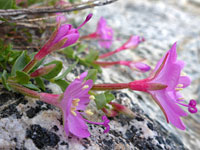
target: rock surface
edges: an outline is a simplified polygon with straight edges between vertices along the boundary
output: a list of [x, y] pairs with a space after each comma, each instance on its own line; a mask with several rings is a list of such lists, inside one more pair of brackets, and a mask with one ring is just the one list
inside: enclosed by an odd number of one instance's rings
[[[190, 149], [195, 150], [200, 149], [200, 125], [199, 114], [193, 115], [183, 118], [183, 120], [187, 127], [187, 131], [181, 131], [166, 123], [164, 116], [159, 108], [147, 94], [127, 90], [119, 91], [113, 91], [116, 97], [116, 101], [130, 108], [136, 115], [135, 119], [130, 119], [124, 116], [119, 116], [111, 119], [110, 125], [111, 127], [109, 134], [103, 134], [103, 127], [92, 125], [88, 125], [92, 136], [86, 139], [78, 139], [72, 136], [66, 137], [63, 130], [61, 112], [56, 108], [48, 104], [23, 96], [19, 94], [6, 91], [1, 86], [0, 95], [0, 149], [11, 149], [36, 150], [40, 149], [77, 150], [82, 150], [86, 149], [91, 150], [105, 149], [126, 150], [159, 150], [163, 149], [178, 150]], [[110, 5], [94, 9], [94, 18], [84, 28], [82, 34], [94, 32], [96, 24], [100, 16], [104, 16], [115, 31], [115, 36], [121, 40], [116, 40], [111, 48], [113, 50], [122, 44], [127, 39], [129, 35], [141, 35], [145, 37], [146, 41], [139, 46], [136, 50], [129, 51], [125, 51], [112, 57], [107, 60], [137, 60], [138, 57], [145, 58], [150, 65], [154, 66], [161, 57], [170, 47], [176, 41], [178, 41], [178, 51], [180, 59], [185, 60], [186, 64], [184, 71], [192, 78], [193, 82], [191, 86], [183, 91], [186, 99], [194, 98], [199, 100], [200, 96], [199, 85], [200, 78], [199, 44], [200, 22], [199, 15], [188, 10], [184, 11], [182, 2], [176, 6], [172, 0], [168, 3], [161, 1], [150, 1], [142, 0], [138, 1], [132, 0], [126, 0], [126, 2], [120, 1]], [[129, 82], [136, 79], [142, 79], [149, 74], [140, 74], [132, 71], [127, 68], [118, 66], [104, 69], [102, 74], [96, 82], [102, 83]], [[66, 78], [71, 81], [76, 76], [88, 69], [80, 64]], [[61, 59], [66, 67], [74, 61], [66, 59], [62, 55], [55, 54], [52, 59]], [[91, 102], [91, 107], [95, 113], [96, 118], [89, 118], [96, 121], [100, 121], [101, 112], [93, 108], [94, 104]], [[48, 84], [49, 91], [56, 93], [61, 92], [54, 85]], [[96, 46], [96, 42], [90, 42], [92, 46]], [[100, 53], [108, 51], [100, 48]]]

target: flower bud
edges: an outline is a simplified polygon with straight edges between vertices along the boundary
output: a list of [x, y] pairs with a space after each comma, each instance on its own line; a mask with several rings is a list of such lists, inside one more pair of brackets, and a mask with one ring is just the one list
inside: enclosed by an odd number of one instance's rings
[[132, 118], [136, 115], [128, 108], [123, 105], [113, 102], [108, 103], [111, 104], [115, 111], [116, 111], [123, 114], [128, 116]]
[[56, 64], [51, 64], [47, 66], [45, 66], [43, 67], [38, 69], [32, 73], [31, 73], [30, 77], [31, 76], [32, 78], [42, 76], [47, 74], [53, 69], [56, 67]]

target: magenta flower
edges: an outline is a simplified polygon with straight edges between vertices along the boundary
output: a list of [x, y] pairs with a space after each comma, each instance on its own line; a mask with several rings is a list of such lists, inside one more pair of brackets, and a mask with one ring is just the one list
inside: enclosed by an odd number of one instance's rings
[[56, 13], [56, 21], [59, 25], [59, 23], [63, 23], [67, 21], [67, 20], [66, 16], [62, 13]]
[[148, 71], [152, 68], [150, 66], [144, 63], [140, 62], [126, 61], [120, 61], [121, 66], [122, 65], [125, 65], [134, 70], [141, 72], [143, 72], [143, 73]]
[[121, 49], [132, 49], [137, 47], [140, 43], [145, 41], [145, 40], [142, 36], [142, 38], [139, 36], [131, 36], [126, 43], [124, 43], [121, 47]]
[[110, 56], [121, 51], [129, 49], [133, 49], [137, 47], [142, 41], [143, 43], [145, 39], [142, 37], [142, 38], [139, 36], [131, 36], [126, 43], [125, 43], [120, 47], [113, 51], [100, 55], [99, 58], [102, 59]]
[[16, 0], [16, 2], [15, 0], [16, 4], [18, 4], [22, 2], [26, 2], [26, 0]]
[[105, 126], [106, 128], [104, 132], [105, 133], [109, 131], [109, 124], [108, 126], [109, 121], [106, 116], [103, 116], [102, 119], [105, 122], [93, 122], [88, 120], [84, 118], [85, 115], [93, 113], [91, 111], [87, 110], [86, 109], [86, 108], [90, 101], [90, 99], [92, 99], [95, 97], [89, 95], [88, 92], [92, 87], [93, 85], [93, 81], [91, 80], [84, 81], [84, 79], [87, 75], [87, 72], [84, 72], [84, 73], [79, 76], [81, 77], [76, 78], [67, 88], [62, 99], [60, 101], [58, 95], [54, 95], [45, 93], [40, 93], [40, 98], [41, 100], [59, 107], [62, 110], [63, 114], [64, 130], [65, 128], [66, 135], [72, 134], [80, 138], [85, 138], [90, 136], [90, 134], [88, 130], [88, 127], [86, 123], [90, 123]]
[[125, 61], [119, 61], [107, 62], [99, 61], [95, 61], [94, 63], [99, 65], [103, 67], [109, 67], [115, 65], [122, 65], [127, 66], [132, 69], [140, 72], [144, 72], [143, 73], [148, 71], [152, 68], [146, 64], [141, 62]]
[[34, 58], [37, 60], [41, 60], [43, 58], [51, 52], [59, 49], [64, 48], [73, 44], [79, 39], [79, 34], [78, 30], [86, 23], [91, 19], [92, 15], [93, 14], [89, 14], [86, 18], [85, 20], [77, 29], [73, 28], [71, 24], [66, 24], [60, 25], [59, 23], [56, 29], [47, 42], [42, 48], [35, 56]]
[[83, 39], [88, 39], [86, 38], [93, 39], [97, 39], [99, 41], [99, 45], [104, 48], [110, 48], [111, 44], [112, 46], [113, 36], [113, 32], [112, 28], [108, 26], [106, 20], [102, 17], [101, 17], [98, 22], [98, 24], [95, 32], [85, 36], [81, 37]]
[[188, 105], [183, 103], [184, 99], [181, 95], [179, 91], [186, 87], [190, 85], [190, 80], [188, 76], [182, 76], [181, 73], [182, 68], [183, 70], [184, 62], [177, 59], [176, 46], [176, 42], [172, 47], [167, 53], [158, 63], [152, 73], [147, 79], [136, 81], [129, 83], [129, 88], [133, 90], [143, 91], [148, 93], [151, 94], [156, 103], [158, 104], [165, 115], [167, 122], [171, 123], [178, 128], [184, 130], [185, 126], [181, 120], [180, 117], [185, 116], [187, 116], [187, 113], [181, 109], [180, 105], [187, 107], [188, 107], [188, 111], [191, 113], [196, 113], [197, 111], [196, 105], [196, 101], [191, 99]]

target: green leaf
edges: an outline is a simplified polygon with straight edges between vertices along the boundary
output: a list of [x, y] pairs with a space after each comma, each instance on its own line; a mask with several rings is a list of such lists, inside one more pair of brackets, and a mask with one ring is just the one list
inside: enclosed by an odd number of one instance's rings
[[111, 102], [114, 98], [115, 100], [115, 96], [111, 93], [108, 91], [107, 90], [104, 94], [106, 98], [106, 102], [108, 103]]
[[41, 91], [38, 87], [31, 83], [27, 83], [29, 84], [24, 84], [22, 85], [30, 89], [37, 91]]
[[87, 76], [86, 76], [85, 80], [92, 79], [94, 84], [95, 80], [96, 82], [97, 76], [97, 70], [95, 69], [90, 69], [88, 72]]
[[85, 44], [79, 44], [77, 49], [77, 53], [75, 54], [78, 54], [85, 51], [85, 50], [88, 46]]
[[69, 58], [75, 59], [73, 58], [75, 58], [74, 49], [72, 47], [68, 47], [63, 50], [61, 52], [67, 56]]
[[61, 75], [54, 80], [56, 80], [65, 78], [69, 72], [71, 72], [74, 67], [75, 67], [78, 62], [77, 60], [74, 64], [70, 65], [66, 71]]
[[45, 91], [45, 87], [44, 82], [40, 77], [36, 77], [35, 79], [36, 83], [40, 89], [41, 88], [44, 92]]
[[95, 95], [95, 101], [97, 108], [97, 109], [101, 109], [105, 107], [107, 103], [106, 100], [105, 94], [104, 93], [100, 93], [102, 94]]
[[64, 92], [68, 86], [69, 84], [67, 81], [60, 79], [52, 81], [57, 84], [62, 90]]
[[5, 70], [3, 70], [2, 77], [2, 82], [5, 88], [9, 90], [10, 92], [11, 88], [9, 86], [7, 82], [8, 76], [7, 71]]
[[52, 64], [56, 64], [56, 67], [55, 67], [47, 74], [43, 76], [42, 77], [48, 80], [53, 78], [57, 76], [60, 72], [62, 69], [62, 62], [60, 61], [54, 60], [56, 61], [53, 61], [49, 63], [44, 65], [45, 66]]
[[15, 7], [15, 0], [0, 0], [0, 9], [11, 9]]
[[27, 73], [20, 71], [16, 71], [16, 78], [18, 83], [23, 84], [27, 84], [29, 82], [30, 78], [30, 77]]
[[16, 71], [22, 71], [27, 64], [31, 59], [30, 58], [27, 54], [27, 51], [23, 51], [19, 57], [17, 59], [14, 64], [12, 68], [11, 75], [14, 76], [16, 75]]
[[92, 63], [91, 66], [95, 69], [97, 69], [99, 73], [102, 73], [102, 70], [100, 65]]
[[86, 54], [85, 60], [86, 62], [91, 63], [98, 59], [99, 53], [99, 52], [94, 50], [90, 50], [89, 54], [87, 56]]

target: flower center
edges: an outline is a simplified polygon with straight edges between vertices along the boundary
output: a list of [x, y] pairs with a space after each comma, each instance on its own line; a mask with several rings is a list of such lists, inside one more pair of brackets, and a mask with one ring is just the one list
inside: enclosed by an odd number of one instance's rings
[[80, 100], [81, 99], [75, 98], [77, 99], [72, 100], [72, 108], [71, 106], [70, 111], [75, 117], [77, 115], [75, 111], [77, 106], [78, 106], [78, 104]]
[[84, 90], [85, 89], [89, 88], [89, 85], [84, 85], [82, 89]]

